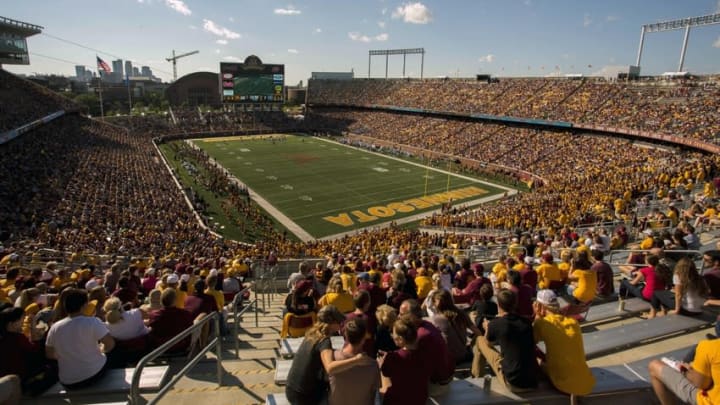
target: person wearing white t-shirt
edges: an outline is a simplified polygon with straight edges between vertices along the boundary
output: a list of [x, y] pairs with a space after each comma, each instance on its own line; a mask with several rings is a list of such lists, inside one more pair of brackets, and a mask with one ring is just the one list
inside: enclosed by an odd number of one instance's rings
[[658, 290], [654, 291], [651, 301], [651, 309], [648, 317], [653, 318], [659, 310], [664, 316], [669, 310], [671, 314], [696, 315], [701, 315], [709, 290], [702, 276], [700, 276], [694, 263], [691, 259], [684, 257], [679, 260], [674, 269], [673, 280], [674, 290]]
[[63, 304], [67, 317], [53, 324], [48, 333], [46, 344], [46, 357], [57, 360], [59, 369], [59, 380], [66, 389], [76, 389], [90, 386], [101, 378], [106, 368], [107, 360], [105, 354], [114, 348], [115, 342], [110, 334], [106, 325], [98, 318], [84, 316], [83, 313], [88, 303], [87, 293], [80, 289], [72, 289], [66, 294]]
[[117, 297], [113, 297], [104, 302], [104, 308], [106, 316], [106, 325], [110, 334], [113, 338], [121, 341], [134, 339], [148, 334], [149, 330], [145, 325], [143, 321], [143, 315], [141, 310], [136, 308], [128, 311], [124, 310], [121, 302]]

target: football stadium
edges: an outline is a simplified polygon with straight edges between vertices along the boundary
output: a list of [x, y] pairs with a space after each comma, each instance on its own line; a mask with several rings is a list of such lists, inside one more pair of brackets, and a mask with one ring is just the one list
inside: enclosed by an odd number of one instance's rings
[[[58, 29], [58, 18], [41, 13], [35, 22], [20, 21], [29, 6], [12, 7], [17, 16], [0, 17], [0, 368], [0, 404], [420, 404], [467, 405], [504, 404], [720, 404], [720, 134], [720, 61], [705, 48], [700, 62], [698, 42], [718, 53], [720, 10], [701, 16], [701, 7], [675, 4], [676, 19], [643, 16], [637, 56], [608, 76], [565, 60], [553, 68], [488, 67], [503, 57], [487, 53], [466, 77], [439, 74], [456, 65], [436, 48], [397, 48], [386, 33], [373, 35], [352, 31], [338, 44], [329, 41], [318, 59], [292, 47], [280, 56], [263, 42], [245, 57], [221, 56], [230, 41], [254, 41], [252, 34], [234, 32], [235, 16], [222, 23], [205, 18], [197, 26], [164, 18], [169, 33], [177, 23], [192, 33], [213, 35], [215, 51], [171, 52], [172, 73], [138, 64], [118, 43]], [[433, 45], [445, 17], [438, 1], [394, 4], [377, 12], [381, 30], [406, 28]], [[135, 4], [146, 13], [198, 20], [201, 3], [170, 0]], [[637, 17], [594, 14], [579, 14], [580, 26], [561, 28], [591, 41], [585, 30], [635, 24]], [[349, 43], [368, 66], [368, 73], [329, 71], [323, 64]], [[311, 3], [303, 2], [262, 13], [247, 5], [248, 16], [302, 20], [312, 15]], [[683, 37], [679, 62], [658, 57], [657, 38], [674, 51], [676, 44], [655, 33], [667, 31]], [[75, 76], [26, 74], [48, 60], [50, 74], [75, 64]], [[93, 53], [90, 66], [72, 60], [77, 49]], [[333, 29], [309, 28], [306, 42]], [[69, 5], [48, 3], [48, 12], [62, 13]], [[55, 42], [58, 55], [49, 55], [43, 41]], [[209, 67], [185, 68], [194, 57]], [[288, 84], [291, 76], [304, 78], [297, 87]]]

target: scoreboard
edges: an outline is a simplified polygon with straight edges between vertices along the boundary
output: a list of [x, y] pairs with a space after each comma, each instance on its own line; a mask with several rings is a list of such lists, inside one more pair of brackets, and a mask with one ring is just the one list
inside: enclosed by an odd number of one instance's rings
[[220, 63], [221, 96], [224, 103], [284, 103], [284, 65], [257, 63], [260, 59], [254, 60], [248, 59], [243, 63]]

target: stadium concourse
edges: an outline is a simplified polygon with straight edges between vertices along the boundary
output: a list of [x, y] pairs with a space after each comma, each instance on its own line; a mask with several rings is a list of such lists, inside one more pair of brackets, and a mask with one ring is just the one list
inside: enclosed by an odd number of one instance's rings
[[[47, 341], [48, 333], [60, 327], [69, 307], [71, 319], [80, 313], [73, 306], [52, 308], [49, 300], [60, 295], [81, 306], [99, 329], [117, 331], [118, 304], [124, 305], [127, 319], [146, 320], [152, 330], [138, 327], [134, 335], [120, 334], [103, 342], [114, 367], [133, 367], [138, 358], [163, 344], [206, 314], [220, 312], [242, 287], [235, 277], [248, 274], [250, 262], [269, 269], [302, 258], [342, 268], [337, 253], [348, 263], [347, 278], [375, 262], [381, 270], [401, 257], [409, 261], [384, 277], [395, 293], [417, 276], [418, 267], [437, 272], [454, 263], [443, 252], [462, 258], [472, 246], [488, 270], [501, 259], [490, 252], [539, 258], [546, 250], [558, 258], [563, 251], [624, 249], [642, 232], [650, 234], [638, 247], [697, 251], [716, 246], [718, 154], [706, 153], [718, 144], [718, 78], [671, 81], [609, 82], [600, 80], [510, 79], [493, 84], [454, 80], [310, 82], [309, 115], [301, 122], [277, 113], [258, 114], [180, 110], [162, 116], [122, 117], [105, 122], [83, 116], [70, 101], [0, 69], [0, 138], [0, 167], [6, 175], [0, 178], [0, 233], [3, 277], [0, 298], [9, 308], [3, 308], [0, 335], [4, 374], [20, 374], [26, 395], [41, 393], [57, 380], [58, 364], [44, 357], [43, 345], [63, 353], [73, 342]], [[359, 233], [330, 241], [295, 242], [289, 239], [218, 170], [206, 184], [210, 191], [230, 192], [229, 212], [255, 221], [260, 237], [251, 245], [218, 238], [200, 202], [185, 194], [153, 142], [243, 133], [295, 132], [344, 134], [340, 141], [389, 153], [460, 162], [463, 170], [497, 179], [532, 182], [530, 191], [485, 207], [456, 207], [426, 220], [422, 231], [392, 227]], [[243, 381], [249, 374], [269, 376], [275, 365], [283, 299], [274, 295], [256, 331], [247, 312], [241, 319], [242, 335], [223, 337], [226, 347], [240, 339], [246, 349], [238, 360], [223, 359], [224, 386], [216, 390], [207, 380], [208, 361], [186, 376], [160, 401], [186, 403], [217, 397], [217, 402], [263, 403], [265, 394], [284, 392], [270, 380]], [[708, 313], [669, 334], [667, 322], [685, 325], [681, 315], [660, 323], [632, 316], [620, 321], [612, 316], [607, 323], [583, 325], [587, 353], [593, 352], [592, 366], [618, 365], [697, 343], [713, 325]], [[666, 332], [620, 343], [609, 349], [595, 344], [601, 336], [624, 335], [616, 328]], [[97, 370], [82, 370], [60, 358], [59, 377], [65, 385], [92, 378]], [[537, 121], [505, 125], [500, 117], [519, 117]], [[642, 142], [625, 136], [638, 130], [653, 134]], [[173, 374], [186, 361], [176, 358], [167, 360]], [[476, 293], [458, 289], [455, 297], [476, 300]], [[123, 355], [111, 350], [115, 343], [129, 340], [140, 345], [119, 345]], [[538, 120], [559, 121], [576, 124], [557, 128]], [[282, 276], [272, 286], [256, 279], [266, 292], [284, 281]], [[442, 227], [462, 228], [464, 233], [443, 233]], [[608, 353], [643, 344], [642, 348], [613, 355]], [[647, 384], [632, 389], [649, 397]], [[250, 300], [269, 298], [253, 290]], [[111, 399], [96, 392], [93, 402]], [[613, 268], [619, 271], [619, 257], [614, 255]], [[386, 107], [422, 110], [408, 113]], [[466, 114], [486, 114], [480, 120]], [[672, 339], [645, 344], [675, 334]], [[89, 389], [102, 387], [102, 379]]]

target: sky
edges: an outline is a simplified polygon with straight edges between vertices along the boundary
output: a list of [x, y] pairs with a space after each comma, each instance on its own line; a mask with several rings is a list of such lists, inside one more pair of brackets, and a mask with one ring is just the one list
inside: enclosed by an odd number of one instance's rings
[[[540, 76], [579, 73], [586, 75], [610, 75], [618, 69], [635, 63], [642, 24], [720, 13], [720, 0], [424, 0], [418, 1], [366, 0], [3, 0], [1, 16], [43, 26], [43, 33], [29, 38], [30, 66], [3, 65], [5, 69], [15, 73], [50, 73], [73, 76], [77, 64], [96, 71], [95, 54], [110, 64], [115, 59], [131, 60], [135, 66], [147, 65], [164, 81], [172, 81], [172, 64], [165, 60], [175, 50], [178, 54], [196, 50], [200, 53], [177, 60], [179, 76], [198, 71], [219, 72], [219, 62], [240, 62], [253, 53], [265, 63], [285, 64], [286, 84], [294, 85], [309, 78], [312, 72], [354, 72], [356, 77], [368, 77], [368, 50], [424, 48], [424, 77], [473, 77], [478, 73], [500, 76]], [[684, 70], [694, 73], [720, 73], [720, 28], [719, 24], [691, 29]], [[646, 34], [641, 65], [643, 75], [677, 71], [684, 31]], [[420, 77], [421, 55], [407, 55], [405, 76]], [[390, 56], [388, 70], [389, 77], [403, 77], [403, 56]], [[385, 77], [385, 56], [373, 56], [371, 77]]]

